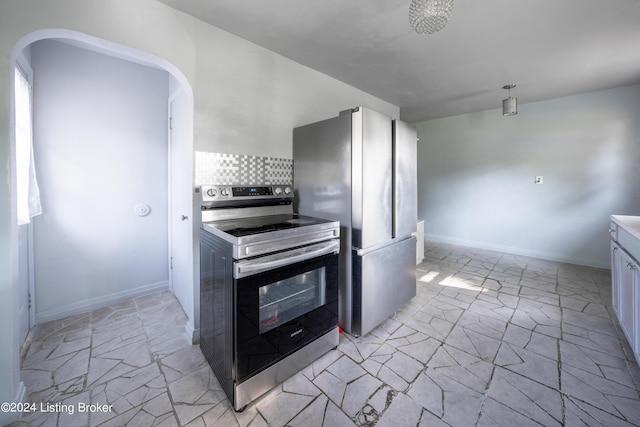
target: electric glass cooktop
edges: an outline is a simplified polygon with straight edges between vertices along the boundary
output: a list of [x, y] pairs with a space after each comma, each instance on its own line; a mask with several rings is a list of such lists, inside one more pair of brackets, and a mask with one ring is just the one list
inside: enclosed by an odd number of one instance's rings
[[223, 220], [206, 223], [217, 229], [235, 237], [239, 237], [282, 230], [299, 228], [335, 222], [318, 218], [295, 214], [280, 214], [255, 217]]

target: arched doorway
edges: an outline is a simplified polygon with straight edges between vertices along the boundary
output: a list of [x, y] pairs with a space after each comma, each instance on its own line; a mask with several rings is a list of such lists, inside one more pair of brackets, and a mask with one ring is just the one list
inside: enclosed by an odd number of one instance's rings
[[[167, 75], [165, 122], [165, 142], [166, 178], [162, 185], [166, 195], [165, 206], [153, 208], [157, 211], [164, 211], [166, 275], [167, 284], [177, 296], [189, 318], [188, 330], [193, 334], [198, 327], [194, 310], [193, 225], [193, 135], [193, 96], [189, 83], [181, 72], [171, 64], [161, 58], [84, 34], [66, 30], [42, 30], [30, 34], [21, 39], [14, 48], [12, 62], [16, 63], [17, 59], [28, 47], [45, 40], [55, 40], [69, 46], [85, 49], [95, 54], [159, 70]], [[26, 312], [18, 310], [17, 323], [20, 329], [33, 324], [107, 304], [145, 291], [144, 286], [129, 290], [95, 294], [87, 293], [87, 298], [37, 312], [38, 292], [33, 282], [39, 279], [32, 274], [35, 268], [33, 261], [34, 247], [38, 242], [32, 238], [17, 244], [14, 258], [22, 268], [19, 272], [20, 288], [30, 292], [19, 292], [31, 296], [32, 309]], [[173, 132], [168, 125], [170, 112], [180, 118], [181, 127]], [[136, 205], [130, 208], [140, 218], [144, 218], [144, 212]], [[179, 271], [171, 270], [171, 264], [182, 266]], [[84, 232], [78, 241], [92, 238]], [[15, 156], [15, 137], [12, 137], [13, 151], [11, 156]], [[100, 209], [93, 202], [87, 209]], [[172, 216], [179, 215], [181, 220], [177, 223]], [[25, 264], [24, 257], [29, 257], [31, 262]], [[71, 294], [78, 294], [72, 289], [66, 289]], [[101, 225], [96, 221], [96, 231]], [[78, 196], [74, 202], [82, 202]], [[104, 263], [110, 263], [109, 259], [104, 259]], [[79, 254], [87, 249], [80, 248]], [[53, 255], [50, 248], [47, 253]], [[94, 258], [91, 262], [99, 262]], [[178, 244], [178, 250], [173, 246]], [[109, 270], [109, 265], [103, 270]]]

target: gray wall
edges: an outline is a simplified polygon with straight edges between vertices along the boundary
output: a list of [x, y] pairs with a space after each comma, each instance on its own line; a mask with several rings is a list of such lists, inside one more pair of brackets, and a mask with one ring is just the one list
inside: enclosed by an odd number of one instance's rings
[[[167, 167], [168, 163], [167, 108], [169, 77], [167, 72], [147, 67], [50, 40], [43, 40], [32, 44], [32, 67], [34, 72], [34, 149], [44, 214], [33, 219], [34, 241], [36, 321], [40, 322], [88, 310], [120, 298], [130, 297], [151, 289], [168, 287], [168, 232], [167, 219], [168, 197]], [[134, 214], [134, 206], [144, 202], [152, 208], [148, 216], [141, 217]]]
[[[608, 221], [610, 214], [640, 215], [640, 194], [637, 189], [640, 177], [640, 86], [636, 85], [540, 102], [520, 105], [518, 116], [503, 117], [499, 109], [418, 123], [418, 182], [419, 218], [425, 220], [426, 239], [449, 242], [592, 266], [610, 267]], [[533, 184], [536, 174], [545, 177], [542, 185]]]

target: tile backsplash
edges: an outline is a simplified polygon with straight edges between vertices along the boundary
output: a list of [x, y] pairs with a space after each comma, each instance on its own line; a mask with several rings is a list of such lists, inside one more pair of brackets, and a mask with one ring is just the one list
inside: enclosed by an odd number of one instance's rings
[[257, 184], [274, 185], [293, 185], [293, 159], [230, 154], [195, 151], [195, 183], [197, 187], [204, 185], [253, 185]]

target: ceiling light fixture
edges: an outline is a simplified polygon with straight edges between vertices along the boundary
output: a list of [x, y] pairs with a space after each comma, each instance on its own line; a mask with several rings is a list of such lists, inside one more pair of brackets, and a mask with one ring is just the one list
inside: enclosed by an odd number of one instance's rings
[[502, 100], [503, 116], [509, 116], [517, 114], [517, 98], [512, 98], [510, 94], [510, 90], [516, 87], [516, 84], [503, 85], [503, 89], [508, 90], [509, 94], [508, 98]]
[[411, 27], [418, 33], [422, 34], [427, 33], [432, 34], [442, 29], [447, 23], [451, 14], [453, 6], [453, 0], [412, 0], [409, 9], [409, 19]]

